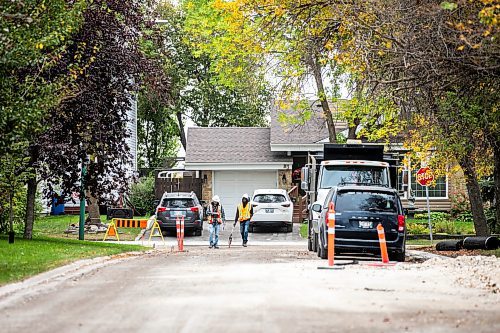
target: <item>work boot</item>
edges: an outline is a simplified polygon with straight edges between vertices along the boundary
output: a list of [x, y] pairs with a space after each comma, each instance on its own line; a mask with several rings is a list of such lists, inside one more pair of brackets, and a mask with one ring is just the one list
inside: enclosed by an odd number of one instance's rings
[[217, 245], [214, 246], [215, 249], [219, 249], [219, 246]]
[[243, 247], [247, 247], [247, 243], [245, 240], [243, 243]]
[[211, 245], [210, 243], [209, 249], [212, 249], [213, 247], [212, 243]]

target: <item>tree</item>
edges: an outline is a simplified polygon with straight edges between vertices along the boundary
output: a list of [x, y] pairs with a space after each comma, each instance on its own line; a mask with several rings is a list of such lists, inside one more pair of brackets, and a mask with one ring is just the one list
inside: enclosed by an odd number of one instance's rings
[[[481, 162], [494, 151], [498, 144], [498, 94], [494, 91], [499, 84], [498, 65], [499, 52], [498, 37], [498, 24], [495, 20], [495, 5], [492, 1], [444, 2], [440, 5], [433, 1], [395, 1], [351, 2], [356, 13], [349, 25], [352, 37], [348, 45], [344, 44], [339, 52], [347, 63], [353, 64], [373, 92], [387, 96], [395, 101], [401, 110], [401, 116], [407, 118], [410, 131], [424, 119], [428, 120], [427, 129], [432, 143], [439, 154], [452, 158], [458, 162], [464, 171], [477, 233], [483, 235], [488, 233], [479, 190], [478, 178]], [[492, 160], [499, 159], [497, 154]], [[356, 46], [354, 53], [352, 46]]]
[[[116, 0], [96, 0], [87, 2], [85, 10], [82, 14], [83, 22], [71, 37], [71, 42], [58, 59], [57, 66], [46, 75], [47, 80], [62, 76], [73, 81], [66, 96], [50, 109], [50, 115], [44, 119], [47, 130], [39, 135], [31, 143], [31, 148], [36, 148], [37, 154], [38, 176], [47, 182], [49, 196], [55, 187], [61, 188], [64, 193], [79, 192], [81, 161], [87, 161], [87, 173], [84, 181], [88, 190], [87, 195], [91, 200], [90, 205], [97, 205], [98, 199], [115, 191], [121, 192], [126, 189], [131, 175], [127, 168], [130, 163], [130, 154], [124, 138], [129, 135], [126, 122], [142, 77], [150, 68], [139, 46], [141, 31], [151, 20], [147, 18], [144, 7], [136, 1], [127, 2]], [[33, 195], [34, 191], [28, 190], [28, 195]], [[98, 214], [90, 218], [99, 218]]]
[[[0, 178], [3, 178], [1, 189], [7, 191], [11, 206], [9, 211], [13, 211], [13, 191], [25, 181], [31, 184], [32, 201], [27, 202], [34, 208], [36, 185], [33, 181], [34, 161], [31, 157], [34, 153], [30, 146], [34, 139], [46, 129], [44, 122], [48, 110], [58, 104], [65, 95], [69, 80], [54, 76], [50, 81], [46, 79], [47, 74], [55, 68], [62, 54], [68, 46], [68, 38], [81, 21], [80, 15], [85, 5], [85, 1], [68, 2], [55, 0], [47, 8], [44, 2], [24, 1], [0, 1], [0, 152]], [[31, 239], [31, 229], [29, 224], [25, 236]], [[32, 220], [33, 216], [28, 209], [27, 216]], [[11, 213], [11, 227], [13, 217]]]
[[177, 125], [177, 119], [172, 110], [163, 104], [155, 93], [150, 91], [145, 86], [139, 95], [138, 102], [138, 122], [137, 126], [138, 140], [138, 163], [139, 167], [146, 168], [171, 167], [173, 163], [173, 159], [177, 156], [178, 146], [179, 129]]

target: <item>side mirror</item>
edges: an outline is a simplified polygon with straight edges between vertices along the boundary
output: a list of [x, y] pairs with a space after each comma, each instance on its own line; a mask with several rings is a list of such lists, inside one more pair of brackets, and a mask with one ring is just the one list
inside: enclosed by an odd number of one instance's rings
[[301, 170], [301, 189], [305, 191], [309, 190], [309, 168], [307, 167], [302, 167]]
[[206, 206], [207, 205], [207, 201], [205, 200], [200, 200], [200, 204], [203, 206]]
[[409, 212], [410, 211], [406, 208], [404, 208], [403, 211], [403, 215], [408, 216]]
[[321, 213], [322, 209], [322, 206], [319, 204], [313, 204], [312, 207], [312, 209], [314, 212]]

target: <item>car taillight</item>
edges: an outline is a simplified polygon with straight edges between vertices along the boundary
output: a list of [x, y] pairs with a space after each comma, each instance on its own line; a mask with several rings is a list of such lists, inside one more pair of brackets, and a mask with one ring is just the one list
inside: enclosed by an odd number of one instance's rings
[[405, 224], [405, 216], [403, 215], [398, 215], [398, 231], [400, 232], [404, 232]]
[[285, 203], [287, 204], [282, 204], [283, 207], [290, 207], [290, 203]]
[[198, 212], [199, 210], [199, 208], [197, 207], [192, 207], [189, 209], [193, 212]]
[[158, 210], [158, 212], [164, 212], [168, 209], [165, 207], [159, 207]]

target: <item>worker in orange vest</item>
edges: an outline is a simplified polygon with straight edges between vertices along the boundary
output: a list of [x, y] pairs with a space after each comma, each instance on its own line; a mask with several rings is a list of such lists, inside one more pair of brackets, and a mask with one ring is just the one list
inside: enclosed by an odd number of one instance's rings
[[220, 226], [225, 218], [225, 214], [222, 206], [220, 203], [220, 199], [218, 195], [215, 195], [212, 199], [211, 203], [207, 209], [210, 236], [209, 239], [210, 244], [209, 248], [219, 249], [218, 242]]
[[248, 237], [248, 231], [251, 218], [253, 214], [253, 209], [249, 201], [250, 201], [249, 195], [245, 193], [242, 197], [242, 202], [237, 206], [235, 221], [233, 226], [235, 226], [238, 221], [240, 222], [240, 231], [243, 241], [243, 247], [247, 247]]

